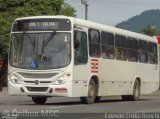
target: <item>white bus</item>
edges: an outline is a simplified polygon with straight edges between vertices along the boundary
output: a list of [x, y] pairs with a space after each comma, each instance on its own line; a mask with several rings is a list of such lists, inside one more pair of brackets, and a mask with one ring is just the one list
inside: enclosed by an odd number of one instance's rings
[[19, 18], [14, 21], [11, 32], [9, 62], [8, 86], [10, 95], [25, 95], [30, 96], [35, 104], [44, 104], [49, 97], [63, 96], [66, 97], [80, 97], [82, 103], [90, 104], [99, 101], [102, 96], [112, 96], [121, 95], [123, 100], [131, 100], [135, 101], [139, 99], [140, 94], [149, 94], [159, 89], [159, 65], [157, 45], [157, 39], [147, 36], [96, 23], [76, 18], [63, 16], [36, 16], [34, 17], [29, 17]]

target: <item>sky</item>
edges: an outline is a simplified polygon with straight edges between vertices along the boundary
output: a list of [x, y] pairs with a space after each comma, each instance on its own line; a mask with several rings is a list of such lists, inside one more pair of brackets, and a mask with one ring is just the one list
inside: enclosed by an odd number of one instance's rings
[[[89, 4], [88, 11], [88, 20], [104, 24], [112, 26], [114, 26], [118, 23], [125, 21], [130, 18], [141, 13], [146, 10], [156, 9], [160, 9], [160, 0], [87, 0], [88, 4]], [[85, 19], [85, 11], [84, 6], [81, 2], [81, 0], [66, 0], [66, 2], [76, 9], [77, 18]]]

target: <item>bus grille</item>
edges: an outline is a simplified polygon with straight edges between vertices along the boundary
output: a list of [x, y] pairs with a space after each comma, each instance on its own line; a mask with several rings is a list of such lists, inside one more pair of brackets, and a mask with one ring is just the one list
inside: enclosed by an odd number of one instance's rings
[[50, 78], [58, 74], [59, 73], [23, 73], [19, 72], [18, 75], [19, 73], [22, 77], [27, 78]]
[[[40, 81], [41, 84], [48, 84], [52, 83], [52, 81]], [[30, 84], [35, 84], [35, 81], [24, 81], [25, 83]]]
[[47, 91], [48, 87], [26, 87], [28, 91], [33, 92], [43, 92]]

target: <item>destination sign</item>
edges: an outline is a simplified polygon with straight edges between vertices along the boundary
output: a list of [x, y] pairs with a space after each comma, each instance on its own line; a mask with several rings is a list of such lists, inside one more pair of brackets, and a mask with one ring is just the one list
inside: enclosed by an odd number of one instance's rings
[[70, 20], [66, 19], [29, 19], [27, 20], [18, 20], [14, 22], [16, 23], [14, 23], [12, 31], [14, 32], [17, 31], [48, 31], [52, 30], [67, 31], [71, 30], [71, 25]]

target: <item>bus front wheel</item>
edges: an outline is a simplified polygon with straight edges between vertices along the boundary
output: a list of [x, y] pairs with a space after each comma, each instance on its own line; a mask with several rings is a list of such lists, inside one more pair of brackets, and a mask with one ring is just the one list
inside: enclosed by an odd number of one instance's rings
[[90, 104], [94, 103], [96, 96], [96, 91], [97, 93], [96, 89], [97, 91], [96, 86], [96, 85], [94, 81], [92, 80], [91, 80], [88, 87], [88, 96], [86, 97], [80, 97], [82, 103], [86, 104]]
[[45, 104], [46, 100], [47, 102], [47, 97], [32, 97], [32, 101], [36, 104]]

